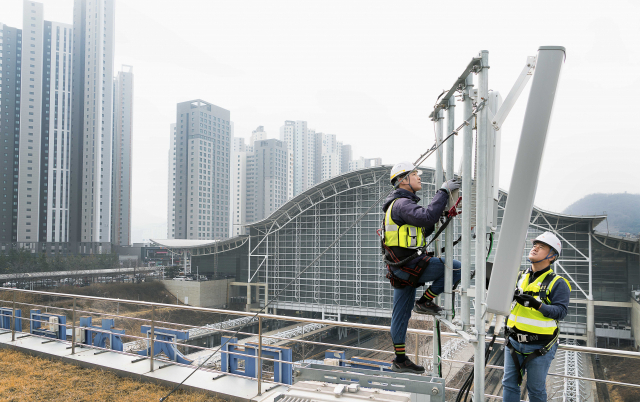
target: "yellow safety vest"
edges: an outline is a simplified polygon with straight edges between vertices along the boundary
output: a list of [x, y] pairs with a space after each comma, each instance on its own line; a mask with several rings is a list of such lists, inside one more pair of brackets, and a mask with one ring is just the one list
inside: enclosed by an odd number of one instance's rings
[[[508, 328], [516, 328], [519, 330], [534, 334], [553, 335], [558, 327], [558, 322], [554, 319], [545, 317], [540, 311], [530, 307], [525, 307], [515, 301], [507, 321]], [[560, 276], [556, 275], [548, 285], [543, 298], [540, 297], [541, 285], [544, 280], [549, 274], [553, 273], [553, 269], [548, 271], [538, 277], [531, 283], [529, 283], [530, 274], [520, 274], [517, 283], [516, 288], [523, 292], [532, 292], [537, 300], [548, 303], [548, 296], [556, 282], [560, 279], [564, 279], [571, 291], [571, 287], [568, 281]]]
[[396, 198], [390, 205], [386, 212], [384, 224], [385, 232], [384, 240], [387, 247], [399, 247], [411, 249], [416, 249], [425, 245], [425, 240], [422, 228], [406, 224], [399, 227], [391, 218], [391, 212], [393, 206], [397, 200]]

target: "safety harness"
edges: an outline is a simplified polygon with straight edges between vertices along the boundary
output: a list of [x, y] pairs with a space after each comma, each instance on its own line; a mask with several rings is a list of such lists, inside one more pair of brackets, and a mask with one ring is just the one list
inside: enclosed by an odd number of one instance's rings
[[[505, 345], [510, 351], [511, 356], [518, 373], [518, 386], [522, 385], [522, 380], [524, 375], [524, 371], [527, 364], [536, 358], [547, 354], [558, 340], [559, 329], [557, 319], [556, 322], [556, 329], [552, 335], [524, 334], [517, 331], [517, 328], [511, 329], [506, 324], [509, 318], [505, 318]], [[539, 291], [534, 292], [530, 291], [524, 291], [523, 294], [527, 294], [535, 297], [539, 297], [542, 302], [548, 305], [551, 304], [548, 293], [549, 287], [557, 275], [553, 272], [549, 272], [541, 283]], [[523, 343], [550, 339], [548, 343], [541, 348], [530, 353], [522, 353], [516, 350], [510, 342], [512, 335], [518, 342]], [[524, 361], [520, 365], [518, 355], [524, 356]], [[517, 283], [519, 283], [523, 273], [521, 272], [518, 277]]]
[[[434, 253], [425, 251], [437, 239], [446, 228], [456, 215], [462, 214], [456, 209], [463, 197], [459, 197], [455, 204], [449, 210], [444, 213], [446, 217], [439, 228], [435, 233], [431, 241], [422, 247], [417, 248], [415, 252], [409, 256], [401, 260], [397, 258], [391, 249], [385, 243], [385, 220], [382, 221], [382, 228], [377, 231], [381, 241], [381, 248], [383, 261], [387, 266], [387, 271], [386, 278], [389, 279], [391, 286], [397, 289], [401, 289], [407, 286], [415, 288], [425, 285], [418, 281], [422, 274], [427, 267], [431, 258], [434, 257]], [[393, 267], [409, 274], [409, 278], [406, 280], [399, 278], [393, 274], [392, 266]], [[422, 255], [423, 256], [414, 267], [408, 267], [405, 265]], [[429, 235], [424, 228], [420, 228], [424, 237]], [[454, 247], [461, 239], [461, 237], [453, 243]], [[389, 206], [388, 213], [391, 209], [393, 203]], [[387, 256], [391, 257], [388, 260]], [[442, 250], [444, 253], [444, 246]]]

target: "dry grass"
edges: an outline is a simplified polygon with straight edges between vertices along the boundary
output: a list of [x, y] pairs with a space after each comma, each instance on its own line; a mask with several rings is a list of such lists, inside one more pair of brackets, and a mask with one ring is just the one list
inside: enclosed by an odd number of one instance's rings
[[[635, 359], [607, 356], [600, 356], [606, 380], [623, 382], [625, 383], [640, 384], [640, 379], [637, 374], [640, 373], [640, 360]], [[611, 401], [620, 402], [636, 402], [640, 400], [640, 390], [628, 387], [611, 385], [607, 385]], [[624, 348], [623, 350], [635, 351], [635, 348]]]
[[[0, 350], [0, 401], [117, 401], [156, 402], [169, 392], [168, 388], [157, 385], [119, 377], [109, 372], [95, 369], [86, 369], [56, 361], [35, 357], [11, 350]], [[221, 399], [200, 393], [178, 391], [169, 399], [173, 402], [223, 401]]]

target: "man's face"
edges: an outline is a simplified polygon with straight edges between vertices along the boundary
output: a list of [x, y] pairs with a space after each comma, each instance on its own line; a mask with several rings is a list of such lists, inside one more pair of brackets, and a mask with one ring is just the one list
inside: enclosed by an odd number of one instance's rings
[[[539, 261], [545, 258], [549, 255], [551, 248], [544, 243], [540, 242], [536, 242], [531, 249], [529, 255], [529, 259], [533, 261]], [[552, 261], [551, 257], [548, 261]]]
[[420, 175], [418, 171], [413, 171], [409, 176], [404, 178], [403, 180], [403, 184], [410, 184], [414, 191], [416, 192], [422, 189], [422, 187]]

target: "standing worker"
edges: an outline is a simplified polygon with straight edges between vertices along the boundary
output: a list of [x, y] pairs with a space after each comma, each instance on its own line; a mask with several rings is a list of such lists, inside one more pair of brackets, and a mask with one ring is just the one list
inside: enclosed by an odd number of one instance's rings
[[516, 286], [514, 300], [505, 331], [506, 344], [508, 348], [504, 356], [503, 398], [504, 402], [520, 402], [522, 377], [527, 373], [527, 390], [531, 402], [540, 402], [547, 401], [546, 378], [551, 363], [556, 353], [559, 329], [558, 322], [566, 316], [570, 297], [571, 287], [566, 279], [554, 273], [550, 265], [559, 258], [562, 246], [559, 239], [551, 232], [545, 232], [533, 240], [533, 246], [528, 257], [531, 267], [519, 275]]
[[[428, 256], [425, 249], [426, 239], [433, 231], [447, 205], [447, 201], [452, 191], [460, 188], [460, 181], [450, 180], [442, 185], [427, 208], [418, 205], [420, 198], [415, 194], [422, 189], [420, 173], [411, 162], [401, 162], [392, 168], [390, 178], [391, 184], [398, 187], [386, 198], [383, 208], [385, 215], [383, 224], [384, 230], [384, 257], [388, 270], [387, 277], [394, 288], [394, 299], [391, 324], [391, 335], [395, 352], [395, 358], [392, 363], [392, 371], [421, 374], [425, 371], [424, 367], [414, 364], [405, 356], [405, 343], [407, 327], [412, 311], [421, 314], [437, 315], [443, 309], [432, 300], [444, 291], [445, 273], [445, 266], [442, 259]], [[453, 259], [453, 284], [460, 281], [460, 262]], [[416, 288], [432, 282], [419, 300], [415, 300]], [[451, 256], [453, 251], [446, 250]]]

